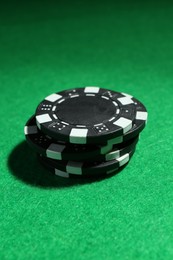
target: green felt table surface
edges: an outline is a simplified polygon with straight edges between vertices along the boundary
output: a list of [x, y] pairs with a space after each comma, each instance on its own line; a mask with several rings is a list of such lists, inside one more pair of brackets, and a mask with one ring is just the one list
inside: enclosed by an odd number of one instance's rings
[[[173, 157], [172, 153], [173, 131], [173, 1], [167, 1], [43, 1], [0, 1], [0, 8], [0, 187], [0, 259], [90, 259], [165, 259], [173, 259]], [[86, 86], [94, 85], [131, 94], [143, 102], [147, 107], [149, 114], [148, 124], [141, 136], [136, 152], [128, 166], [118, 174], [103, 180], [73, 180], [54, 177], [37, 162], [36, 155], [26, 144], [23, 131], [24, 124], [35, 111], [37, 104], [47, 95], [65, 89]]]

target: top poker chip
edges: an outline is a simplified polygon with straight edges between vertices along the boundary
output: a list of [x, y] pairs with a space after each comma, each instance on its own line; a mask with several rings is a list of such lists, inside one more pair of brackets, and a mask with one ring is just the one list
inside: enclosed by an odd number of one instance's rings
[[133, 127], [133, 123], [137, 121], [141, 127], [146, 124], [147, 116], [147, 112], [145, 106], [135, 98], [130, 95], [96, 87], [86, 87], [84, 88], [78, 88], [64, 91], [49, 95], [39, 105], [36, 110], [36, 123], [39, 129], [51, 137], [57, 140], [77, 144], [83, 144], [104, 143], [117, 137], [122, 136], [129, 132]]

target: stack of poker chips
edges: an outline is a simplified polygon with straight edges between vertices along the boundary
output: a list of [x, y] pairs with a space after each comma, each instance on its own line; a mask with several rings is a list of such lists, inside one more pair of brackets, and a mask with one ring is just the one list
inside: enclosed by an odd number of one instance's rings
[[98, 176], [106, 176], [109, 174], [113, 174], [122, 169], [130, 160], [134, 152], [139, 139], [139, 135], [146, 125], [147, 117], [147, 111], [144, 105], [132, 96], [128, 94], [113, 91], [97, 87], [92, 87], [88, 87], [71, 89], [52, 94], [46, 97], [38, 106], [35, 113], [28, 121], [25, 126], [24, 130], [27, 142], [34, 150], [38, 155], [39, 161], [50, 171], [59, 176], [68, 178], [69, 177], [83, 176], [87, 177]]

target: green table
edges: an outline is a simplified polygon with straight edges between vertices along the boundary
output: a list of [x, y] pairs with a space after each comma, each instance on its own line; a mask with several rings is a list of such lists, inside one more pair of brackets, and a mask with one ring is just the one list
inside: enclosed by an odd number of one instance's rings
[[[81, 259], [95, 260], [134, 259], [173, 259], [173, 158], [172, 154], [173, 134], [173, 118], [172, 114], [173, 102], [173, 2], [167, 1], [98, 1], [4, 1], [0, 6], [0, 122], [0, 181], [1, 185], [0, 192], [0, 259], [34, 259]], [[95, 85], [132, 94], [145, 104], [149, 112], [148, 126], [142, 134], [136, 152], [129, 165], [122, 171], [113, 177], [98, 181], [84, 180], [72, 180], [55, 178], [39, 165], [33, 152], [27, 145], [24, 140], [23, 128], [26, 121], [34, 112], [37, 105], [43, 98], [52, 93], [60, 90], [87, 85]]]

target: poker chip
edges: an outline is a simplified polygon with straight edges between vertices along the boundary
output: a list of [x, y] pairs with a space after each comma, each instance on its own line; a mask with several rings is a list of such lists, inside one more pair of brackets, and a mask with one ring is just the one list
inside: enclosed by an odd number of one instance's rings
[[102, 177], [108, 175], [112, 175], [112, 174], [117, 172], [118, 171], [129, 162], [134, 153], [135, 149], [134, 149], [120, 157], [115, 160], [112, 160], [108, 162], [94, 162], [90, 163], [84, 162], [62, 162], [61, 160], [61, 166], [58, 161], [52, 159], [46, 158], [45, 159], [42, 155], [38, 155], [40, 163], [44, 165], [52, 172], [56, 175], [60, 177], [65, 177], [65, 178], [81, 176], [84, 177], [94, 177], [98, 176]]
[[38, 129], [37, 125], [36, 124], [35, 116], [32, 116], [28, 121], [25, 126], [24, 131], [26, 139], [29, 144], [36, 152], [41, 154], [46, 157], [53, 159], [60, 160], [88, 160], [93, 159], [93, 157], [103, 156], [113, 149], [113, 144], [107, 145], [94, 145], [90, 146], [84, 145], [68, 144], [62, 141], [57, 141], [46, 135]]
[[25, 131], [25, 136], [27, 141], [30, 145], [36, 152], [41, 154], [46, 157], [57, 160], [74, 160], [78, 161], [83, 160], [93, 160], [94, 157], [98, 160], [103, 160], [107, 161], [113, 159], [115, 159], [127, 152], [137, 143], [138, 137], [120, 145], [105, 145], [107, 146], [99, 145], [95, 145], [89, 146], [83, 145], [67, 144], [63, 142], [59, 142], [55, 141], [51, 138], [43, 133], [37, 128], [34, 115], [28, 121], [25, 126], [24, 133]]
[[77, 88], [53, 93], [46, 97], [37, 107], [34, 115], [25, 123], [24, 131], [27, 142], [37, 154], [40, 162], [47, 168], [56, 175], [62, 177], [81, 177], [104, 176], [115, 173], [129, 162], [135, 151], [139, 139], [139, 135], [145, 127], [147, 122], [147, 111], [144, 105], [138, 100], [132, 96], [123, 92], [118, 92], [98, 87], [90, 86], [82, 88]]
[[112, 171], [116, 169], [118, 169], [128, 163], [133, 154], [135, 150], [136, 149], [134, 149], [130, 151], [130, 152], [123, 155], [116, 159], [105, 161], [92, 161], [94, 162], [82, 161], [79, 162], [75, 161], [66, 161], [60, 160], [62, 161], [50, 159], [48, 158], [44, 158], [44, 159], [47, 163], [48, 164], [57, 169], [64, 172], [71, 174], [79, 175], [98, 174], [103, 174], [103, 173]]
[[66, 142], [78, 144], [100, 144], [114, 138], [122, 136], [132, 129], [134, 121], [140, 121], [141, 126], [145, 124], [147, 119], [147, 111], [143, 104], [136, 99], [129, 95], [96, 87], [85, 87], [76, 89], [68, 90], [49, 95], [39, 104], [36, 110], [36, 121], [38, 128], [46, 134], [57, 140], [61, 140]]
[[84, 177], [84, 178], [88, 177], [92, 178], [93, 177], [106, 177], [106, 176], [115, 174], [122, 168], [117, 169], [113, 169], [112, 171], [105, 172], [97, 174], [88, 174], [90, 173], [83, 175], [71, 174], [60, 170], [58, 169], [57, 169], [46, 160], [44, 158], [42, 155], [38, 155], [38, 159], [41, 164], [47, 169], [48, 169], [48, 171], [59, 177], [68, 178], [77, 178], [81, 177], [80, 178]]

